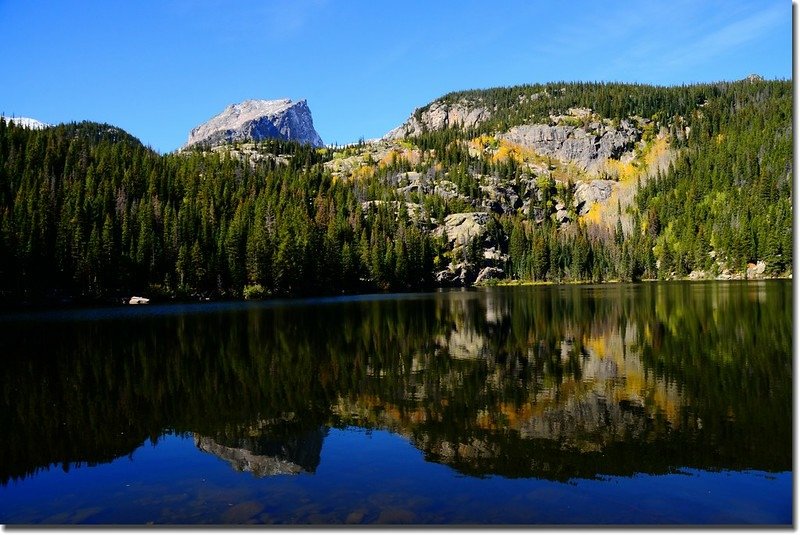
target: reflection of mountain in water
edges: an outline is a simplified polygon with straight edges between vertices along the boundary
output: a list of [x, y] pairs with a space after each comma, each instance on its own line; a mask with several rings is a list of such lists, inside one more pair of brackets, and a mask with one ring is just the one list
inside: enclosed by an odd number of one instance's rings
[[0, 425], [10, 439], [0, 442], [0, 481], [23, 477], [53, 463], [105, 462], [168, 430], [196, 434], [199, 447], [257, 474], [316, 470], [326, 425], [390, 429], [407, 437], [433, 461], [445, 463], [465, 473], [566, 479], [600, 474], [661, 473], [685, 466], [718, 469], [787, 470], [791, 468], [792, 324], [791, 282], [723, 284], [647, 284], [632, 286], [497, 289], [477, 292], [448, 292], [415, 297], [211, 310], [204, 314], [165, 315], [142, 311], [140, 316], [101, 320], [0, 322], [3, 362], [0, 366]]
[[258, 477], [277, 475], [291, 475], [303, 472], [314, 473], [319, 463], [323, 440], [326, 432], [321, 428], [295, 435], [273, 437], [268, 434], [269, 430], [257, 431], [255, 435], [227, 441], [223, 444], [213, 438], [195, 435], [195, 445], [202, 451], [209, 453], [229, 462], [236, 471], [249, 472]]
[[647, 314], [627, 313], [624, 306], [606, 309], [604, 299], [553, 300], [552, 305], [589, 305], [589, 314], [574, 316], [540, 305], [533, 314], [513, 299], [492, 300], [492, 293], [476, 307], [477, 300], [451, 300], [449, 330], [439, 334], [429, 351], [412, 353], [394, 374], [378, 368], [367, 370], [371, 378], [384, 384], [393, 376], [395, 389], [384, 389], [384, 395], [340, 400], [333, 410], [352, 424], [391, 429], [410, 438], [433, 461], [444, 463], [470, 474], [563, 479], [644, 472], [665, 473], [686, 466], [719, 469], [788, 470], [791, 444], [789, 417], [773, 408], [790, 405], [788, 324], [765, 322], [753, 329], [748, 309], [765, 300], [764, 286], [745, 292], [714, 291], [710, 297], [689, 286], [687, 294], [677, 301], [660, 291], [641, 304]]

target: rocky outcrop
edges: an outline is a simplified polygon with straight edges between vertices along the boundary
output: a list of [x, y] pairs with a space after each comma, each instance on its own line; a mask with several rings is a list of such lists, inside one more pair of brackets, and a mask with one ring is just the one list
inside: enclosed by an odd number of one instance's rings
[[593, 204], [607, 200], [611, 195], [617, 183], [611, 180], [593, 180], [589, 182], [581, 182], [575, 186], [573, 203], [576, 209], [577, 215], [585, 215], [590, 209]]
[[467, 213], [459, 213], [451, 214], [445, 217], [444, 224], [433, 232], [441, 236], [446, 236], [448, 243], [453, 246], [464, 246], [474, 239], [481, 239], [486, 233], [486, 225], [489, 219], [489, 214], [486, 212], [471, 212]]
[[747, 265], [747, 269], [746, 274], [748, 279], [763, 278], [766, 270], [766, 264], [763, 260], [759, 260], [756, 264], [750, 263]]
[[505, 273], [502, 269], [494, 267], [488, 266], [480, 271], [474, 282], [477, 283], [485, 282], [491, 279], [502, 279], [505, 277]]
[[403, 124], [387, 133], [383, 138], [391, 140], [417, 136], [427, 131], [439, 130], [451, 127], [471, 128], [491, 117], [490, 110], [478, 104], [471, 103], [463, 99], [452, 103], [441, 101], [435, 101], [426, 108], [416, 110]]
[[541, 124], [521, 125], [513, 127], [507, 132], [499, 135], [500, 138], [530, 149], [542, 155], [556, 158], [565, 163], [572, 163], [586, 171], [596, 171], [604, 165], [606, 159], [620, 159], [625, 153], [633, 150], [635, 144], [641, 137], [641, 133], [629, 120], [622, 120], [617, 128], [598, 122], [591, 123], [586, 127], [567, 125], [551, 125]]
[[[567, 115], [550, 116], [551, 124], [526, 124], [515, 126], [499, 134], [499, 138], [531, 149], [541, 155], [556, 158], [565, 163], [573, 163], [584, 171], [597, 172], [608, 159], [620, 159], [627, 153], [631, 154], [642, 133], [638, 126], [636, 118], [624, 119], [617, 124], [600, 118], [590, 108], [569, 108]], [[403, 124], [387, 133], [383, 139], [392, 140], [417, 136], [427, 131], [434, 131], [449, 128], [472, 128], [493, 117], [491, 110], [479, 101], [461, 99], [454, 102], [439, 99], [426, 107], [416, 110]]]
[[435, 278], [439, 284], [464, 286], [490, 278], [503, 278], [503, 268], [508, 260], [508, 255], [501, 252], [499, 245], [488, 232], [487, 226], [491, 217], [488, 212], [467, 212], [447, 215], [442, 225], [433, 230], [434, 235], [445, 239], [451, 261], [447, 268], [436, 273]]
[[482, 205], [486, 210], [501, 214], [508, 214], [513, 213], [523, 206], [523, 202], [518, 193], [508, 184], [494, 177], [489, 177], [483, 180], [483, 184], [479, 186], [483, 196]]
[[248, 100], [238, 104], [231, 104], [215, 117], [193, 129], [189, 135], [186, 147], [200, 143], [211, 145], [250, 140], [275, 139], [290, 140], [319, 147], [323, 146], [322, 140], [314, 128], [311, 112], [305, 100], [294, 102], [288, 99], [279, 100]]

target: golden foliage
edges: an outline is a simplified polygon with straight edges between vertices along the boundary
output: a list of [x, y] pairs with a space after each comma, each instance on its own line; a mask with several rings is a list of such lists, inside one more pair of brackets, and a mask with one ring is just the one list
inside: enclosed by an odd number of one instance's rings
[[373, 177], [375, 172], [375, 168], [369, 165], [365, 165], [358, 168], [353, 171], [352, 178], [357, 180], [361, 179], [365, 179]]
[[618, 160], [609, 159], [606, 163], [606, 167], [611, 175], [615, 175], [620, 182], [631, 182], [639, 175], [639, 169], [632, 160], [632, 162], [624, 163]]
[[669, 152], [669, 144], [666, 137], [662, 137], [656, 139], [652, 144], [648, 144], [643, 155], [643, 159], [646, 168], [649, 168], [655, 164]]
[[603, 221], [603, 209], [600, 203], [594, 203], [590, 208], [588, 213], [582, 216], [583, 221], [588, 223], [599, 224]]

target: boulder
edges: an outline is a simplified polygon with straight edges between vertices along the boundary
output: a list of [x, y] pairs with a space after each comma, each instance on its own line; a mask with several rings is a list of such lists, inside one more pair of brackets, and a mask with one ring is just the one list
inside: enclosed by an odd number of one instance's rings
[[437, 272], [435, 275], [436, 282], [443, 285], [458, 286], [466, 286], [472, 282], [475, 271], [475, 267], [472, 263], [461, 262], [457, 264], [451, 263], [448, 267], [448, 269]]
[[509, 255], [504, 253], [496, 246], [491, 246], [483, 250], [483, 263], [484, 267], [497, 267], [501, 268], [507, 265], [510, 259]]
[[452, 214], [445, 217], [444, 224], [437, 228], [434, 232], [441, 236], [445, 236], [449, 245], [463, 245], [468, 243], [475, 238], [482, 238], [486, 233], [486, 225], [489, 219], [489, 212], [469, 212]]
[[569, 223], [570, 221], [569, 214], [566, 210], [562, 209], [556, 211], [555, 215], [555, 219], [557, 223], [562, 224]]
[[485, 281], [489, 279], [499, 279], [503, 278], [505, 274], [503, 270], [495, 267], [487, 266], [480, 271], [476, 278], [474, 282], [477, 283]]
[[747, 266], [747, 279], [763, 278], [766, 268], [766, 264], [763, 260], [759, 260], [756, 264], [750, 263]]

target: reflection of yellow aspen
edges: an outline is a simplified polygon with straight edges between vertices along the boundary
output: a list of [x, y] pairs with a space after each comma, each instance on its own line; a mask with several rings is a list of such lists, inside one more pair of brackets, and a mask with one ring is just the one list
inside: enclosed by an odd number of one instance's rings
[[583, 344], [589, 352], [591, 356], [595, 356], [600, 359], [604, 359], [607, 353], [606, 348], [606, 341], [605, 337], [591, 337], [587, 338], [584, 338]]

